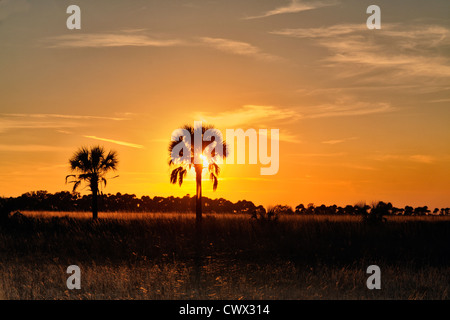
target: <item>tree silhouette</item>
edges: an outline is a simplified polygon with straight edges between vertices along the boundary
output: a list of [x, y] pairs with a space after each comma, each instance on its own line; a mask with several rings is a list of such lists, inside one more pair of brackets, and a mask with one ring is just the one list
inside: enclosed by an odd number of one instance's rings
[[106, 175], [109, 171], [115, 171], [117, 167], [118, 161], [117, 153], [114, 151], [109, 151], [107, 155], [104, 148], [100, 146], [96, 146], [90, 148], [82, 147], [77, 151], [75, 153], [69, 161], [71, 169], [76, 174], [66, 175], [66, 184], [69, 177], [74, 179], [68, 183], [73, 183], [73, 192], [75, 192], [82, 182], [86, 182], [92, 193], [92, 211], [94, 221], [98, 216], [98, 202], [99, 186], [103, 183], [105, 187], [107, 182]]
[[[194, 140], [195, 134], [195, 130], [200, 130], [200, 128], [195, 128], [189, 125], [186, 125], [181, 128], [189, 134], [191, 144], [186, 146], [190, 150], [190, 155], [183, 155], [183, 150], [180, 151], [178, 155], [181, 159], [188, 159], [186, 160], [177, 161], [172, 156], [175, 148], [179, 143], [183, 143], [183, 137], [181, 136], [178, 141], [171, 141], [168, 149], [170, 158], [169, 165], [172, 168], [170, 176], [170, 181], [173, 185], [177, 183], [181, 186], [186, 175], [189, 169], [194, 168], [196, 177], [196, 223], [198, 227], [201, 225], [202, 215], [202, 173], [205, 168], [209, 174], [210, 179], [213, 184], [213, 190], [217, 190], [220, 169], [217, 163], [217, 156], [227, 157], [227, 146], [224, 140], [216, 141], [215, 137], [213, 136], [210, 141], [203, 141], [204, 134], [209, 130], [219, 136], [221, 136], [219, 131], [211, 125], [203, 126], [201, 128], [201, 155], [194, 153], [195, 145]], [[215, 152], [215, 149], [210, 150], [213, 146], [222, 151], [218, 156]], [[211, 156], [207, 160], [204, 154], [207, 149]], [[200, 132], [198, 132], [198, 136], [200, 137]], [[202, 160], [200, 162], [198, 156]]]

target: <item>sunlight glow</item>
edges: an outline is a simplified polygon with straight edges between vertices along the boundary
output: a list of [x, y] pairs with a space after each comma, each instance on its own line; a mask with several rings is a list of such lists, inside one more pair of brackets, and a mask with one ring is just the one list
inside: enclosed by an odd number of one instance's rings
[[208, 168], [209, 164], [210, 164], [207, 157], [205, 155], [201, 154], [200, 156], [202, 160], [203, 164], [203, 168]]

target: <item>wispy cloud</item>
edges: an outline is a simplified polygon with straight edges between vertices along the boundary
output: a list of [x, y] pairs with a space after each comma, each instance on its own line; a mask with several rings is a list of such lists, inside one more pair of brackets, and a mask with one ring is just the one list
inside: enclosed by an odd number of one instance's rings
[[194, 118], [209, 122], [214, 123], [218, 126], [233, 128], [238, 127], [243, 125], [257, 127], [261, 126], [264, 123], [280, 120], [294, 120], [298, 118], [296, 112], [290, 109], [273, 106], [249, 105], [245, 105], [240, 108], [214, 114], [206, 113], [198, 113], [194, 114]]
[[90, 48], [113, 47], [164, 47], [187, 46], [194, 46], [198, 47], [207, 46], [225, 52], [232, 54], [251, 57], [266, 61], [271, 61], [282, 60], [281, 58], [264, 52], [259, 48], [249, 43], [245, 42], [222, 38], [206, 37], [202, 37], [182, 40], [178, 39], [164, 39], [153, 37], [143, 34], [144, 29], [132, 29], [114, 33], [68, 34], [64, 35], [44, 38], [42, 42], [46, 47], [53, 48]]
[[44, 39], [43, 42], [47, 47], [54, 48], [88, 48], [111, 47], [123, 47], [127, 46], [142, 47], [168, 47], [182, 45], [184, 42], [178, 39], [164, 39], [152, 38], [146, 35], [140, 34], [134, 34], [127, 30], [122, 33], [110, 33], [72, 34], [50, 37]]
[[99, 137], [95, 136], [84, 135], [83, 137], [97, 140], [102, 141], [108, 142], [116, 144], [134, 148], [142, 149], [145, 147], [142, 145], [136, 144], [122, 141], [104, 138]]
[[434, 162], [435, 162], [435, 158], [429, 155], [426, 155], [419, 154], [415, 155], [411, 155], [410, 158], [413, 162], [414, 161], [421, 163], [430, 164]]
[[[279, 141], [282, 141], [292, 143], [302, 143], [302, 142], [297, 135], [290, 133], [283, 129], [279, 129], [279, 138], [278, 136]], [[258, 132], [258, 135], [262, 138], [269, 140], [271, 139], [271, 133], [270, 128], [268, 131], [267, 129], [267, 134], [264, 134], [264, 132]]]
[[450, 102], [450, 98], [446, 99], [436, 99], [428, 101], [430, 103], [437, 103]]
[[13, 152], [47, 152], [62, 151], [66, 151], [71, 149], [67, 147], [54, 146], [46, 145], [39, 145], [35, 144], [29, 145], [12, 145], [0, 144], [0, 151]]
[[89, 119], [95, 119], [112, 120], [117, 121], [128, 120], [128, 118], [111, 117], [97, 116], [85, 115], [81, 115], [59, 114], [35, 114], [29, 113], [31, 114], [21, 113], [2, 113], [0, 116], [14, 117], [23, 118], [38, 118], [42, 119], [49, 118], [73, 119], [82, 119], [80, 120]]
[[352, 99], [350, 100], [338, 101], [334, 103], [327, 103], [319, 105], [310, 106], [306, 107], [300, 107], [298, 111], [301, 117], [307, 119], [331, 117], [354, 116], [358, 116], [374, 114], [379, 113], [390, 112], [395, 109], [388, 103], [380, 102], [373, 102], [357, 101]]
[[[280, 121], [295, 121], [299, 118], [295, 111], [285, 108], [272, 106], [250, 105], [245, 105], [240, 108], [214, 114], [206, 113], [197, 113], [193, 115], [194, 118], [208, 123], [213, 123], [217, 126], [231, 129], [246, 128], [268, 128], [269, 126], [276, 129]], [[279, 140], [291, 143], [302, 143], [298, 136], [280, 128], [279, 136]], [[270, 130], [266, 133], [270, 136]]]
[[332, 145], [343, 143], [347, 141], [358, 139], [356, 137], [352, 137], [350, 138], [338, 139], [334, 139], [330, 140], [322, 141], [323, 144], [327, 144]]
[[287, 29], [270, 32], [278, 35], [315, 40], [318, 45], [328, 49], [329, 53], [323, 60], [328, 67], [341, 68], [341, 72], [335, 74], [351, 76], [374, 73], [371, 77], [365, 77], [365, 81], [375, 81], [386, 86], [386, 81], [394, 81], [406, 86], [412, 83], [405, 83], [405, 78], [417, 83], [418, 77], [448, 79], [450, 75], [450, 62], [444, 48], [450, 45], [450, 29], [446, 27], [437, 25], [417, 25], [385, 23], [375, 37], [368, 37], [366, 28], [364, 24], [345, 24], [316, 28]]
[[34, 121], [19, 119], [0, 119], [0, 132], [4, 132], [9, 130], [18, 129], [63, 129], [79, 127], [80, 125], [79, 123], [66, 121], [65, 122], [47, 121]]
[[[241, 126], [259, 128], [270, 125], [278, 125], [280, 121], [287, 122], [297, 121], [303, 119], [310, 119], [332, 117], [357, 116], [388, 112], [396, 110], [388, 103], [380, 102], [370, 102], [358, 101], [350, 97], [344, 97], [333, 103], [326, 103], [318, 105], [291, 107], [270, 106], [260, 105], [245, 105], [240, 108], [214, 114], [199, 112], [193, 114], [193, 118], [206, 122], [213, 123], [219, 127], [233, 128], [237, 128]], [[280, 137], [284, 135], [286, 141], [294, 142], [300, 142], [297, 136], [287, 133], [283, 133]], [[329, 144], [333, 143], [338, 143], [341, 141], [328, 141]], [[348, 138], [348, 140], [357, 138]]]
[[329, 145], [339, 144], [345, 142], [345, 140], [343, 139], [336, 139], [332, 140], [322, 141], [323, 144], [331, 144]]
[[37, 114], [29, 113], [31, 114], [19, 113], [0, 113], [0, 132], [4, 132], [13, 129], [52, 129], [65, 131], [69, 128], [75, 128], [85, 126], [87, 121], [105, 120], [116, 121], [128, 120], [124, 117], [108, 117], [84, 115], [54, 114]]
[[324, 158], [333, 157], [341, 157], [347, 155], [347, 153], [343, 152], [336, 152], [332, 153], [293, 153], [289, 154], [290, 156], [301, 157], [317, 157], [321, 158], [326, 157]]
[[391, 154], [382, 154], [384, 155], [379, 155], [373, 156], [373, 159], [377, 161], [409, 161], [421, 163], [426, 164], [431, 164], [435, 162], [436, 158], [432, 156], [428, 155], [420, 154], [409, 155]]
[[336, 5], [339, 2], [335, 1], [311, 1], [307, 2], [298, 0], [291, 0], [289, 4], [285, 6], [279, 7], [259, 15], [247, 17], [244, 19], [252, 19], [263, 18], [281, 14], [294, 13], [316, 9], [328, 6]]
[[244, 42], [227, 39], [219, 38], [203, 37], [199, 39], [205, 44], [218, 50], [229, 53], [244, 56], [248, 56], [256, 58], [261, 60], [272, 61], [280, 60], [281, 58], [264, 52], [257, 47], [251, 44]]

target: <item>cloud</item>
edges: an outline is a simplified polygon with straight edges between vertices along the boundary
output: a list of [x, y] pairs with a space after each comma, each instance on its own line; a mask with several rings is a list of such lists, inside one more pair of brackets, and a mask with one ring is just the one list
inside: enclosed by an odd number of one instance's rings
[[287, 6], [280, 7], [266, 12], [260, 15], [247, 17], [244, 19], [255, 19], [268, 17], [281, 14], [292, 13], [296, 13], [316, 9], [328, 6], [332, 6], [337, 4], [337, 1], [322, 1], [306, 2], [298, 0], [291, 0]]
[[187, 41], [176, 39], [166, 39], [152, 38], [141, 33], [145, 29], [133, 29], [129, 30], [124, 30], [120, 33], [111, 33], [71, 34], [44, 38], [42, 42], [46, 47], [53, 48], [91, 48], [114, 47], [171, 47], [184, 45], [195, 46], [208, 46], [227, 53], [252, 57], [266, 61], [270, 61], [281, 60], [281, 58], [264, 52], [254, 45], [244, 42], [222, 38], [202, 37], [195, 39], [191, 39]]
[[135, 47], [168, 47], [181, 45], [185, 42], [177, 39], [161, 39], [151, 38], [145, 35], [139, 34], [133, 34], [127, 29], [124, 33], [107, 33], [109, 34], [93, 33], [73, 34], [50, 37], [44, 39], [43, 42], [50, 48], [90, 48], [134, 46]]
[[436, 99], [428, 101], [430, 103], [439, 103], [446, 102], [450, 102], [450, 98], [445, 98], [447, 99]]
[[238, 109], [230, 110], [230, 111], [211, 114], [207, 113], [198, 113], [194, 114], [194, 119], [197, 119], [215, 124], [219, 126], [231, 128], [235, 128], [243, 125], [247, 126], [261, 126], [262, 122], [282, 120], [293, 120], [298, 118], [298, 117], [295, 111], [289, 109], [272, 106], [250, 105], [245, 105]]
[[424, 155], [419, 154], [415, 155], [411, 155], [410, 158], [413, 161], [421, 163], [430, 164], [434, 162], [435, 162], [435, 158], [431, 156], [427, 155]]
[[[302, 141], [296, 135], [286, 132], [286, 130], [283, 130], [279, 129], [279, 138], [278, 136], [279, 141], [283, 141], [291, 143], [302, 143]], [[258, 132], [258, 134], [261, 138], [264, 137], [264, 139], [269, 139], [267, 140], [268, 142], [271, 138], [271, 132], [269, 128], [267, 131], [267, 135], [262, 132]]]
[[[414, 25], [395, 23], [387, 23], [382, 25], [382, 29], [375, 32], [373, 36], [368, 36], [368, 30], [364, 24], [345, 24], [315, 28], [287, 29], [270, 32], [274, 34], [302, 39], [311, 39], [318, 45], [327, 49], [329, 53], [323, 60], [324, 64], [329, 67], [341, 68], [341, 72], [335, 74], [348, 77], [364, 75], [372, 75], [359, 80], [358, 84], [370, 82], [375, 82], [385, 85], [388, 81], [408, 85], [423, 81], [423, 78], [439, 79], [448, 81], [450, 74], [450, 62], [445, 50], [450, 44], [450, 29], [446, 27], [437, 25]], [[404, 82], [409, 79], [409, 83]]]
[[258, 48], [248, 43], [227, 39], [219, 38], [203, 37], [199, 39], [207, 45], [218, 50], [229, 53], [239, 55], [245, 56], [254, 57], [261, 60], [271, 61], [280, 60], [281, 58], [263, 52]]
[[326, 157], [324, 158], [333, 157], [339, 157], [347, 155], [347, 153], [343, 152], [340, 152], [336, 153], [301, 153], [289, 154], [298, 157], [317, 157], [321, 158]]
[[388, 154], [387, 154], [383, 154], [385, 155], [378, 155], [373, 157], [374, 160], [379, 161], [409, 161], [421, 163], [426, 164], [430, 164], [435, 162], [436, 158], [432, 156], [428, 155], [419, 154], [411, 155]]
[[71, 149], [67, 147], [52, 146], [46, 145], [9, 145], [1, 144], [0, 147], [0, 151], [13, 152], [45, 152], [62, 151], [66, 151]]
[[335, 103], [330, 103], [307, 107], [303, 107], [299, 108], [299, 112], [301, 117], [305, 119], [332, 117], [353, 116], [357, 116], [373, 114], [393, 111], [394, 110], [389, 103], [380, 102], [376, 103], [374, 102], [354, 101], [350, 100], [348, 101], [339, 101]]
[[18, 113], [16, 114], [0, 113], [0, 132], [4, 132], [13, 129], [52, 129], [68, 131], [65, 129], [85, 126], [87, 120], [103, 120], [118, 121], [127, 120], [127, 118], [82, 115], [46, 114], [28, 114]]
[[98, 140], [112, 143], [129, 147], [141, 149], [145, 147], [144, 146], [137, 144], [121, 141], [104, 138], [100, 138], [100, 137], [84, 135], [83, 137]]
[[[212, 114], [206, 113], [197, 113], [193, 115], [194, 119], [200, 120], [208, 123], [212, 123], [219, 127], [223, 127], [228, 129], [249, 128], [263, 128], [268, 129], [268, 134], [270, 139], [270, 129], [277, 129], [276, 122], [281, 121], [294, 121], [300, 119], [294, 110], [272, 106], [250, 105], [245, 105], [238, 109], [230, 110], [230, 111]], [[284, 130], [280, 130], [279, 135], [279, 140], [291, 143], [301, 143], [301, 140], [296, 135]]]
[[0, 132], [3, 132], [14, 129], [62, 129], [78, 127], [81, 125], [78, 123], [65, 121], [64, 123], [60, 122], [48, 121], [29, 121], [31, 120], [0, 119]]
[[342, 143], [346, 141], [345, 139], [334, 139], [336, 140], [332, 140], [322, 141], [323, 144], [329, 144], [331, 145], [338, 144]]
[[14, 113], [10, 113], [8, 114], [0, 114], [0, 116], [17, 117], [26, 118], [24, 117], [31, 118], [42, 118], [40, 119], [49, 118], [55, 118], [83, 120], [86, 119], [95, 119], [112, 120], [117, 121], [128, 120], [128, 118], [110, 117], [96, 116], [84, 115], [80, 115], [58, 114], [34, 114]]
[[359, 139], [356, 137], [349, 137], [351, 138], [335, 139], [330, 140], [322, 141], [323, 144], [327, 144], [332, 145], [343, 143], [347, 141]]
[[[390, 112], [395, 110], [389, 103], [379, 102], [370, 102], [358, 101], [350, 97], [345, 97], [333, 103], [329, 103], [318, 105], [294, 107], [264, 106], [266, 105], [245, 105], [240, 108], [213, 114], [200, 112], [193, 114], [193, 118], [197, 120], [212, 123], [219, 127], [232, 128], [247, 127], [259, 128], [270, 125], [275, 125], [281, 121], [286, 122], [291, 122], [303, 119], [310, 119], [332, 117], [355, 116], [367, 115], [379, 113]], [[280, 134], [280, 139], [291, 142], [301, 142], [296, 136], [285, 132]], [[357, 139], [355, 138], [349, 138], [345, 140]], [[336, 143], [341, 141], [334, 141]]]

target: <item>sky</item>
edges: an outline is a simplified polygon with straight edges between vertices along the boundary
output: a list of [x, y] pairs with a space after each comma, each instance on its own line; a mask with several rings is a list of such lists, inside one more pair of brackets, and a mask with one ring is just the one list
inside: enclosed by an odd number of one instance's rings
[[[245, 199], [265, 206], [279, 204], [343, 205], [382, 200], [400, 206], [450, 207], [450, 18], [450, 2], [446, 0], [373, 1], [349, 0], [298, 1], [250, 0], [204, 1], [190, 0], [152, 1], [134, 0], [56, 1], [0, 0], [0, 196], [17, 196], [33, 190], [71, 191], [64, 178], [70, 173], [68, 160], [79, 147], [98, 145], [117, 151], [119, 156], [118, 178], [111, 180], [102, 192], [157, 196], [195, 195], [194, 174], [190, 173], [182, 187], [169, 184], [168, 147], [173, 130], [198, 121], [214, 125], [224, 133], [228, 129], [280, 129], [279, 169], [276, 175], [260, 175], [261, 164], [223, 164], [218, 189], [214, 192], [205, 174], [202, 195], [212, 198], [224, 198], [234, 201]], [[69, 30], [66, 25], [68, 5], [77, 4], [81, 10], [81, 30]], [[381, 29], [367, 29], [367, 6], [377, 4], [381, 10]]]

